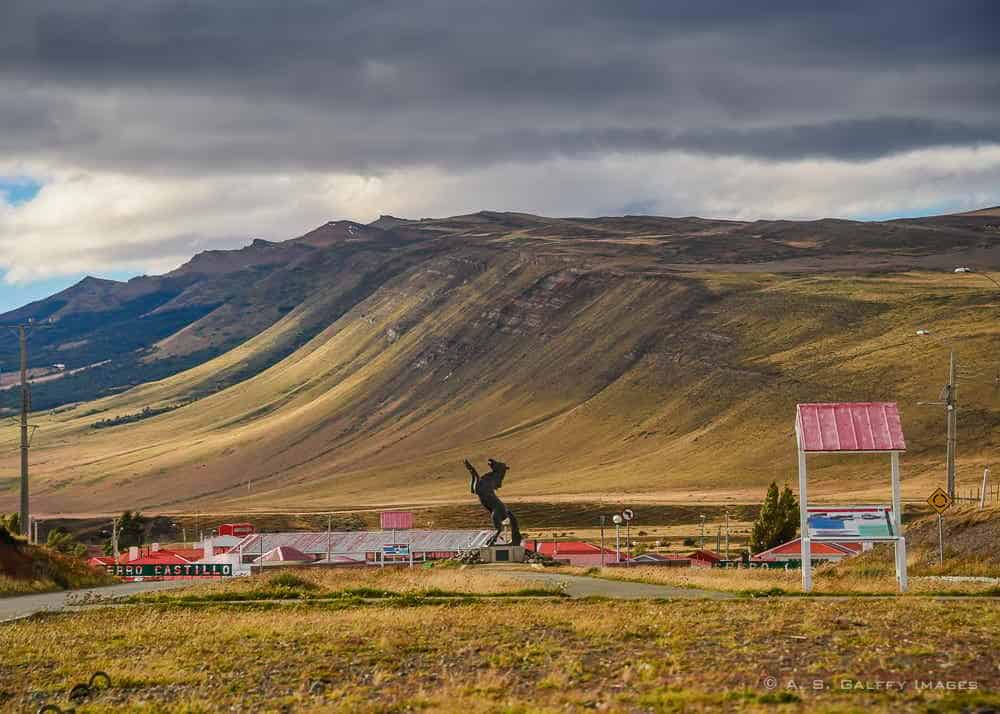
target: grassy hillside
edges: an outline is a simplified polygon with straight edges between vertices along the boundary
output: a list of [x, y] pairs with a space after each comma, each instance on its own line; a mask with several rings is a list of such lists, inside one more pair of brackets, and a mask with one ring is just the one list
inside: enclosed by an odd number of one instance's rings
[[[961, 385], [959, 482], [973, 482], [995, 452], [1000, 428], [1000, 396], [993, 384], [1000, 327], [1000, 296], [986, 284], [950, 274], [910, 273], [868, 275], [651, 270], [643, 260], [624, 267], [516, 250], [483, 250], [433, 256], [372, 285], [341, 315], [336, 291], [308, 300], [246, 343], [186, 372], [109, 398], [36, 416], [34, 503], [43, 510], [87, 512], [134, 507], [184, 510], [211, 506], [321, 509], [408, 502], [434, 503], [469, 499], [462, 458], [500, 457], [512, 466], [503, 493], [513, 499], [661, 500], [757, 498], [769, 481], [794, 478], [793, 414], [796, 401], [889, 399], [899, 401], [911, 450], [904, 460], [904, 494], [919, 499], [942, 479], [944, 410], [916, 403], [937, 398], [946, 374], [948, 341], [956, 345], [968, 377]], [[887, 497], [887, 465], [877, 458], [815, 461], [816, 493], [856, 498]], [[290, 343], [306, 324], [319, 324], [323, 315], [334, 315], [326, 328], [270, 367], [253, 374], [254, 361]], [[14, 505], [15, 481], [0, 482], [0, 509]], [[94, 429], [96, 421], [140, 415], [110, 428]], [[6, 450], [7, 473], [13, 473], [13, 450]], [[932, 328], [932, 336], [917, 337], [917, 328]], [[141, 419], [145, 407], [160, 414]]]
[[20, 539], [11, 536], [4, 528], [0, 526], [0, 597], [68, 589], [73, 589], [112, 584], [117, 581], [101, 571], [93, 569], [80, 559], [63, 554], [49, 548], [29, 545]]
[[[138, 384], [171, 376], [228, 351], [271, 326], [292, 311], [319, 301], [328, 306], [325, 311], [305, 310], [311, 317], [297, 322], [297, 332], [268, 352], [256, 351], [254, 359], [221, 385], [256, 374], [280, 360], [400, 273], [420, 270], [427, 261], [444, 254], [480, 268], [511, 252], [528, 261], [548, 261], [577, 272], [655, 276], [705, 270], [736, 272], [896, 271], [950, 268], [959, 263], [1000, 268], [997, 223], [988, 213], [869, 223], [842, 220], [745, 222], [694, 218], [635, 216], [590, 219], [541, 217], [525, 214], [482, 212], [473, 215], [414, 221], [385, 218], [366, 226], [348, 221], [329, 222], [300, 237], [280, 243], [256, 239], [241, 249], [205, 251], [166, 275], [137, 277], [125, 282], [88, 277], [75, 286], [0, 316], [4, 325], [29, 320], [43, 323], [31, 334], [30, 367], [35, 371], [34, 406], [42, 410], [117, 393]], [[0, 389], [0, 415], [19, 409], [17, 390]], [[0, 342], [0, 366], [17, 364], [17, 341]], [[8, 371], [0, 379], [7, 386], [17, 377]]]

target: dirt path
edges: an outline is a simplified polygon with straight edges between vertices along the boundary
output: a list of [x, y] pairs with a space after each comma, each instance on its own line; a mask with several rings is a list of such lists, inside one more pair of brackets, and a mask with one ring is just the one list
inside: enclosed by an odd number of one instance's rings
[[737, 598], [734, 594], [709, 590], [684, 588], [630, 581], [605, 579], [574, 575], [520, 570], [503, 570], [514, 579], [522, 579], [530, 583], [540, 583], [551, 586], [558, 586], [564, 583], [566, 593], [573, 598], [581, 598], [594, 596], [615, 599], [708, 599], [720, 600]]
[[173, 588], [190, 585], [191, 580], [176, 580], [174, 581], [157, 581], [137, 582], [94, 588], [0, 598], [0, 623], [29, 616], [35, 613], [44, 611], [57, 612], [62, 610], [69, 604], [69, 600], [83, 600], [91, 597], [112, 598], [124, 597], [143, 592]]

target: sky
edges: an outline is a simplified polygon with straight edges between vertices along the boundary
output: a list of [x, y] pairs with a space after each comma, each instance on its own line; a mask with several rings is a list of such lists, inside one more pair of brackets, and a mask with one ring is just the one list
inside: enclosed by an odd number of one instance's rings
[[966, 210], [1000, 203], [1000, 3], [900, 0], [872, 2], [603, 0], [497, 2], [489, 0], [273, 1], [4, 0], [0, 10], [0, 310], [15, 307], [90, 274], [115, 277], [169, 271], [200, 250], [295, 237], [330, 219], [371, 221], [383, 213], [412, 218], [499, 209], [578, 217], [635, 213], [754, 219], [840, 217], [868, 220]]

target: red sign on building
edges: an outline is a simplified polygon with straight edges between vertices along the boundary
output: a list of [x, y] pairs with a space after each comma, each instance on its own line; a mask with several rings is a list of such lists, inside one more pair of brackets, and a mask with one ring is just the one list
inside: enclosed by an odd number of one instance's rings
[[250, 523], [227, 523], [219, 526], [218, 531], [219, 536], [224, 535], [242, 538], [255, 533], [255, 527]]

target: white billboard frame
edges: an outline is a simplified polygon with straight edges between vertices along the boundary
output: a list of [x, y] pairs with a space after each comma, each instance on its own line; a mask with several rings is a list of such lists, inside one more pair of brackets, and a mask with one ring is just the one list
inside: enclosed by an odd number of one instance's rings
[[[806, 452], [802, 446], [803, 440], [797, 419], [795, 427], [798, 456], [799, 497], [800, 519], [800, 549], [803, 591], [808, 593], [813, 590], [811, 544], [814, 539], [818, 542], [828, 542], [835, 539], [811, 538], [808, 523], [808, 481], [807, 453], [815, 454], [830, 453], [887, 453], [883, 451], [828, 452], [816, 451]], [[895, 573], [900, 593], [906, 593], [908, 588], [905, 538], [902, 534], [900, 479], [900, 451], [892, 450], [888, 452], [890, 456], [892, 504], [891, 508], [895, 535], [887, 538], [848, 538], [842, 539], [857, 542], [890, 542], [894, 547]]]

